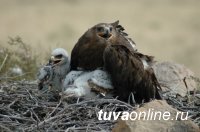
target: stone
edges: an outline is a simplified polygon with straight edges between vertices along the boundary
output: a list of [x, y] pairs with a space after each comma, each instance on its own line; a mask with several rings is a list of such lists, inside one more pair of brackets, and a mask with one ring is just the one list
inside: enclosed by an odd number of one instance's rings
[[134, 111], [138, 113], [141, 112], [148, 112], [150, 108], [151, 109], [154, 109], [154, 112], [158, 111], [161, 112], [170, 112], [170, 118], [169, 120], [165, 120], [161, 118], [161, 120], [158, 120], [156, 117], [156, 120], [143, 120], [143, 118], [142, 118], [139, 120], [133, 120], [129, 119], [127, 120], [123, 120], [119, 119], [112, 131], [115, 132], [200, 132], [200, 131], [199, 127], [190, 120], [189, 119], [185, 120], [181, 120], [178, 118], [177, 117], [178, 120], [170, 120], [173, 118], [175, 119], [177, 112], [180, 112], [169, 105], [163, 100], [154, 100], [154, 101], [144, 104], [145, 105], [135, 110], [137, 111]]
[[181, 95], [182, 97], [186, 96], [187, 93], [191, 91], [195, 91], [197, 88], [197, 84], [193, 77], [194, 77], [194, 73], [189, 69], [184, 66], [184, 65], [172, 63], [173, 62], [157, 62], [159, 63], [155, 63], [153, 66], [154, 71], [159, 83], [161, 84], [162, 89], [164, 92], [169, 91], [173, 92], [172, 93]]

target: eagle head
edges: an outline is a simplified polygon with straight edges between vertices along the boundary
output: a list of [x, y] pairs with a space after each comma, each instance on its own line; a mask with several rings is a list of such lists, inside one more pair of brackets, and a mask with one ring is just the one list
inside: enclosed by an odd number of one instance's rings
[[108, 41], [113, 37], [117, 36], [116, 30], [117, 30], [116, 28], [119, 23], [119, 21], [117, 21], [113, 23], [100, 23], [94, 26], [90, 29], [89, 30], [90, 34], [91, 33], [90, 35], [96, 35], [93, 37], [95, 37], [100, 40], [107, 41]]
[[119, 30], [118, 32], [119, 21], [117, 21], [113, 23], [100, 23], [90, 28], [80, 37], [78, 41], [74, 47], [72, 51], [71, 58], [71, 70], [83, 69], [88, 70], [94, 70], [98, 68], [103, 67], [103, 53], [106, 47], [112, 43], [113, 42], [118, 41], [118, 39], [120, 35]]

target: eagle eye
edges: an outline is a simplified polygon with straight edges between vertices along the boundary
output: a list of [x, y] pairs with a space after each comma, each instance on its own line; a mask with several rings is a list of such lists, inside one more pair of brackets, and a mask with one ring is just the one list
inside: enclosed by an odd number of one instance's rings
[[62, 58], [64, 56], [61, 54], [54, 56], [57, 58]]
[[99, 32], [103, 32], [103, 27], [97, 27], [97, 31]]

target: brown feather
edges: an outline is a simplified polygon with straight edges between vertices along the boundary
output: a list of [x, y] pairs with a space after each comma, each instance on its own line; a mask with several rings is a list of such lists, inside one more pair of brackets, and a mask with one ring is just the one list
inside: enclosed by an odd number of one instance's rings
[[127, 101], [131, 91], [134, 95], [136, 102], [141, 103], [144, 99], [144, 101], [148, 101], [151, 99], [156, 98], [160, 99], [159, 95], [157, 94], [158, 92], [158, 88], [159, 84], [155, 77], [154, 72], [150, 69], [146, 70], [143, 68], [143, 64], [138, 55], [138, 54], [131, 51], [125, 46], [124, 45], [120, 45], [114, 44], [115, 45], [110, 45], [105, 49], [104, 56], [104, 60], [105, 68], [111, 75], [112, 80], [115, 90], [115, 95], [119, 97], [120, 100]]
[[[80, 38], [75, 46], [72, 51], [71, 56], [71, 70], [77, 70], [78, 67], [82, 68], [85, 70], [94, 70], [99, 67], [101, 67], [103, 66], [103, 62], [102, 55], [103, 57], [103, 52], [106, 46], [106, 42], [102, 41], [99, 41], [98, 38], [92, 36], [92, 32], [90, 31], [88, 31]], [[91, 38], [90, 36], [91, 34]]]

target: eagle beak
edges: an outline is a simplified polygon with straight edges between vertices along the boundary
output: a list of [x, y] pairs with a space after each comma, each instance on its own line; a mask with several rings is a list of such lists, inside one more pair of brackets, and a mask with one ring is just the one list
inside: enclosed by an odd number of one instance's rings
[[99, 33], [98, 35], [101, 37], [106, 38], [104, 39], [109, 39], [112, 35], [109, 29], [105, 29], [104, 31]]

